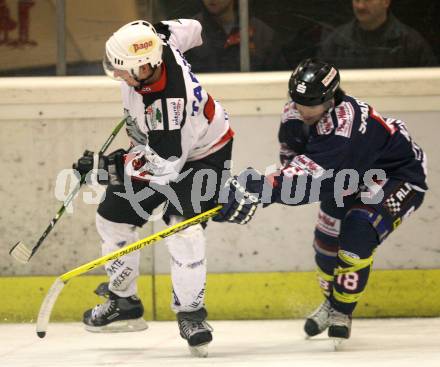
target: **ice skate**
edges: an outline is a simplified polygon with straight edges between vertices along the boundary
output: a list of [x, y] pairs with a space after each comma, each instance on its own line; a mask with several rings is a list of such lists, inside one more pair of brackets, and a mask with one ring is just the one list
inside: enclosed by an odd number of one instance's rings
[[101, 297], [108, 298], [109, 298], [110, 293], [109, 286], [109, 282], [102, 282], [104, 283], [100, 283], [94, 291], [95, 294]]
[[94, 332], [110, 333], [113, 332], [128, 332], [141, 331], [147, 329], [148, 325], [142, 317], [144, 312], [143, 306], [139, 298], [135, 296], [124, 298], [122, 298], [109, 291], [108, 295], [108, 299], [105, 303], [97, 305], [92, 309], [87, 310], [84, 314], [83, 318], [83, 322], [87, 331]]
[[181, 337], [187, 340], [190, 352], [192, 356], [197, 357], [206, 358], [208, 355], [208, 345], [212, 340], [212, 327], [206, 322], [207, 312], [204, 308], [193, 312], [178, 312], [177, 318]]
[[320, 334], [328, 328], [328, 336], [334, 341], [335, 349], [338, 349], [342, 342], [350, 337], [351, 325], [351, 315], [344, 314], [334, 309], [327, 298], [307, 319], [304, 328], [307, 338]]
[[312, 337], [322, 333], [324, 331], [329, 327], [329, 312], [331, 308], [330, 302], [326, 299], [314, 312], [307, 317], [304, 327], [304, 330], [306, 334], [306, 338]]
[[335, 350], [337, 350], [341, 348], [342, 343], [350, 337], [352, 319], [351, 315], [347, 315], [342, 313], [338, 311], [331, 307], [329, 312], [330, 318], [329, 324], [328, 335], [333, 341]]

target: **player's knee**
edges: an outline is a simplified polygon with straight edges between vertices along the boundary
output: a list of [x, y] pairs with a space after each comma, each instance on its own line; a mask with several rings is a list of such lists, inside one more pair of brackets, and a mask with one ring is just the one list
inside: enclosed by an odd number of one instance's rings
[[335, 213], [329, 208], [320, 208], [315, 229], [315, 234], [319, 234], [326, 237], [330, 239], [337, 239], [340, 233], [341, 220], [336, 217], [337, 213]]
[[334, 266], [334, 262], [336, 257], [339, 246], [339, 238], [324, 232], [317, 226], [314, 233], [313, 247], [315, 252], [315, 260], [318, 266], [322, 268], [331, 272]]
[[313, 246], [315, 251], [315, 259], [318, 266], [325, 270], [332, 272], [339, 245], [339, 238], [341, 220], [331, 215], [332, 212], [328, 213], [321, 208], [320, 208], [315, 229]]
[[333, 269], [339, 246], [336, 240], [335, 242], [332, 241], [327, 241], [323, 239], [315, 234], [315, 237], [313, 242], [313, 246], [315, 253], [315, 260], [318, 266], [327, 272], [331, 273]]
[[367, 258], [371, 256], [379, 243], [377, 231], [365, 217], [359, 215], [357, 211], [349, 211], [341, 224], [340, 243], [340, 247], [343, 251], [354, 254], [360, 258]]
[[[172, 262], [180, 267], [195, 268], [204, 264], [205, 262], [205, 237], [203, 227], [199, 224], [189, 227], [165, 239], [166, 244], [172, 260]], [[172, 225], [184, 220], [186, 218], [175, 216], [170, 216], [170, 223]]]
[[135, 226], [129, 224], [123, 223], [118, 223], [110, 221], [101, 216], [100, 214], [96, 213], [96, 227], [99, 234], [102, 240], [103, 244], [113, 248], [116, 247], [120, 248], [126, 245], [137, 241], [139, 237]]

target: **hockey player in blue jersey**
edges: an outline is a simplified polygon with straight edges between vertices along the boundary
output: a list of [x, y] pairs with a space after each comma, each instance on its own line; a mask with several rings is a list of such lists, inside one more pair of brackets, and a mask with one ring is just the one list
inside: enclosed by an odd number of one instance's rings
[[313, 243], [320, 287], [325, 297], [324, 302], [307, 318], [304, 328], [308, 336], [318, 335], [328, 329], [328, 335], [340, 341], [350, 337], [352, 314], [367, 285], [375, 250], [399, 224], [421, 205], [426, 191], [426, 156], [409, 134], [403, 121], [391, 118], [384, 118], [369, 105], [345, 94], [341, 88], [339, 72], [334, 66], [315, 59], [307, 59], [299, 64], [289, 80], [289, 92], [291, 99], [284, 107], [278, 136], [281, 146], [280, 154], [282, 166], [278, 173], [270, 177], [265, 177], [250, 169], [230, 179], [225, 188], [225, 193], [229, 193], [227, 202], [217, 220], [246, 224], [252, 217], [259, 202], [263, 202], [264, 206], [274, 203], [297, 205], [320, 201], [320, 208]]

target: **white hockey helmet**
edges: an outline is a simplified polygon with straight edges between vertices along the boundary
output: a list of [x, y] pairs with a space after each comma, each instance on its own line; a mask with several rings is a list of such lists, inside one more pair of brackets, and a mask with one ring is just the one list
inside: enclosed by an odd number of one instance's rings
[[152, 25], [148, 22], [143, 20], [138, 20], [128, 23], [119, 29], [107, 40], [105, 48], [105, 54], [103, 62], [104, 70], [109, 77], [116, 79], [114, 75], [115, 69], [128, 71], [136, 80], [139, 76], [139, 67], [146, 64], [150, 64], [153, 68], [162, 64], [162, 56], [163, 42]]

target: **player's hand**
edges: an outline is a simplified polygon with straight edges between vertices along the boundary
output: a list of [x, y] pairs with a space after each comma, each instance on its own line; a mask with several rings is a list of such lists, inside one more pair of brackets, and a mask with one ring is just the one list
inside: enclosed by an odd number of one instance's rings
[[219, 198], [219, 204], [224, 204], [218, 215], [213, 218], [214, 221], [221, 222], [230, 222], [240, 224], [246, 224], [252, 219], [260, 202], [260, 198], [264, 182], [264, 176], [252, 168], [248, 168], [237, 176], [230, 177], [220, 191]]
[[119, 149], [106, 156], [102, 155], [99, 156], [98, 169], [98, 175], [97, 180], [99, 184], [106, 185], [122, 185], [124, 182], [124, 157], [127, 152], [123, 149]]
[[94, 167], [94, 156], [93, 158], [94, 153], [91, 151], [86, 150], [85, 152], [84, 150], [83, 156], [79, 158], [77, 162], [72, 165], [72, 168], [76, 170], [80, 173], [81, 176], [84, 176], [88, 174]]

